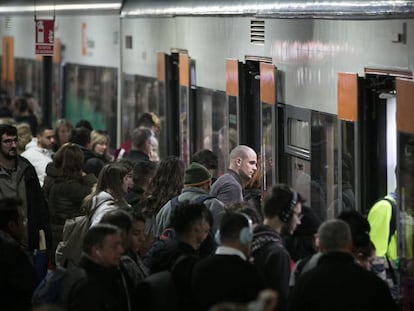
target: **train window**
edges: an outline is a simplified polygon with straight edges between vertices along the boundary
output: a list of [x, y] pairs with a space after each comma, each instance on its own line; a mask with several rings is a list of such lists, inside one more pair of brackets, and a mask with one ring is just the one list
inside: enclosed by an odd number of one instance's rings
[[311, 178], [311, 184], [310, 188], [311, 192], [310, 203], [317, 216], [323, 220], [330, 217], [330, 213], [335, 205], [335, 198], [337, 198], [337, 187], [333, 186], [337, 183], [335, 172], [335, 157], [337, 154], [337, 127], [336, 118], [332, 115], [316, 111], [312, 111], [311, 134], [311, 168], [310, 172]]
[[285, 149], [284, 147], [286, 153], [306, 160], [310, 160], [310, 116], [311, 118], [310, 110], [289, 106], [287, 105], [285, 109]]
[[288, 145], [301, 149], [304, 149], [309, 150], [310, 148], [309, 126], [309, 122], [300, 120], [292, 119], [288, 119], [288, 134], [289, 132], [288, 141]]

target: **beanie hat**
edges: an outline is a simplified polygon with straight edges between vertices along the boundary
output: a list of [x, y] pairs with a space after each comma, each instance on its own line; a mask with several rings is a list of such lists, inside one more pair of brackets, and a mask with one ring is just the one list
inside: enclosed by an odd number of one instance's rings
[[207, 168], [200, 164], [198, 163], [194, 162], [189, 165], [185, 171], [184, 178], [184, 185], [189, 186], [197, 186], [202, 184], [206, 182], [212, 178], [212, 177], [210, 173]]

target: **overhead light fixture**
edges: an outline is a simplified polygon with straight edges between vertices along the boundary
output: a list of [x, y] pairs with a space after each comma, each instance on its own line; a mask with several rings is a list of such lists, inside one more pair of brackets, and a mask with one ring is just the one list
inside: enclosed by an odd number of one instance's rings
[[35, 5], [13, 6], [0, 6], [0, 13], [22, 13], [35, 12], [33, 11], [39, 12], [62, 11], [67, 11], [90, 10], [117, 10], [121, 9], [122, 4], [119, 2], [115, 3], [97, 3], [75, 4], [67, 4], [45, 5], [39, 5], [33, 6]]

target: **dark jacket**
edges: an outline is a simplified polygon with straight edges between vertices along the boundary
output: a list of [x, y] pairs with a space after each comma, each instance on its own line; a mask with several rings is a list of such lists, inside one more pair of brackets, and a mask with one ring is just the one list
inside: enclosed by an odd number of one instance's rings
[[78, 145], [81, 149], [84, 155], [84, 163], [82, 169], [86, 174], [92, 173], [96, 176], [94, 177], [98, 177], [99, 173], [103, 167], [107, 162], [103, 157], [101, 157], [92, 151], [84, 147], [85, 146]]
[[219, 177], [212, 186], [210, 190], [210, 194], [215, 197], [226, 205], [228, 206], [235, 203], [243, 202], [242, 183], [240, 176], [234, 171], [229, 168], [226, 173]]
[[0, 310], [17, 311], [25, 311], [30, 309], [32, 293], [36, 284], [36, 275], [33, 264], [31, 262], [28, 255], [24, 252], [13, 238], [8, 234], [2, 231], [0, 231], [0, 298]]
[[128, 297], [132, 298], [133, 294], [127, 291], [121, 276], [121, 270], [117, 268], [107, 268], [99, 265], [87, 257], [83, 257], [80, 262], [79, 266], [85, 270], [87, 275], [87, 281], [79, 283], [72, 291], [67, 309], [75, 311], [124, 311], [128, 310]]
[[51, 227], [50, 229], [49, 215], [47, 203], [35, 170], [28, 160], [20, 156], [17, 156], [17, 166], [19, 166], [17, 180], [18, 185], [22, 179], [24, 179], [26, 191], [26, 198], [21, 198], [26, 201], [27, 206], [28, 228], [28, 250], [39, 249], [39, 230], [43, 229], [45, 233], [47, 248], [50, 249], [52, 244]]
[[386, 284], [373, 273], [366, 270], [356, 263], [354, 258], [351, 254], [340, 252], [333, 252], [322, 255], [319, 260], [317, 267], [303, 274], [298, 280], [297, 284], [293, 290], [290, 303], [290, 311], [297, 311], [307, 310], [311, 311], [329, 311], [333, 310], [340, 311], [395, 311], [396, 307]]
[[254, 263], [264, 277], [266, 287], [272, 288], [278, 292], [279, 296], [279, 302], [277, 310], [287, 310], [287, 302], [289, 291], [290, 267], [290, 257], [284, 245], [280, 234], [267, 225], [258, 225], [254, 231], [254, 236], [252, 244], [252, 256], [254, 259]]
[[149, 266], [151, 274], [162, 271], [170, 270], [178, 259], [183, 256], [188, 257], [194, 259], [193, 262], [197, 261], [198, 256], [198, 252], [191, 246], [183, 242], [176, 240], [172, 240], [165, 244], [165, 248], [160, 248], [156, 250], [152, 253], [151, 261], [149, 261]]
[[256, 299], [258, 294], [263, 288], [263, 282], [261, 277], [255, 266], [237, 255], [219, 255], [215, 254], [200, 261], [194, 268], [192, 282], [192, 288], [198, 308], [193, 310], [207, 310], [212, 306], [221, 302], [233, 302], [245, 304]]
[[148, 162], [150, 161], [149, 156], [145, 153], [139, 150], [137, 150], [131, 149], [126, 157], [129, 160], [135, 163], [138, 162], [142, 161], [146, 161]]
[[61, 175], [60, 170], [56, 169], [51, 162], [46, 169], [47, 174], [43, 188], [46, 197], [48, 201], [50, 219], [53, 237], [53, 247], [56, 248], [58, 242], [62, 241], [62, 230], [66, 219], [75, 217], [83, 214], [81, 207], [83, 199], [92, 192], [92, 187], [97, 181], [96, 177], [92, 174], [81, 176], [77, 179], [64, 179]]
[[132, 209], [136, 212], [142, 212], [141, 201], [142, 197], [144, 193], [145, 192], [143, 188], [137, 186], [133, 186], [135, 187], [126, 195], [126, 201], [131, 205]]

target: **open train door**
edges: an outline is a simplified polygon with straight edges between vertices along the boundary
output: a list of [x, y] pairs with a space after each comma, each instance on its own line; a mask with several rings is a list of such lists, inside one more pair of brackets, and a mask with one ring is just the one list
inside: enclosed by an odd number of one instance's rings
[[337, 96], [338, 124], [338, 134], [339, 138], [338, 142], [337, 151], [336, 181], [337, 185], [337, 203], [333, 208], [329, 216], [334, 217], [338, 215], [343, 209], [356, 209], [356, 201], [359, 191], [357, 174], [359, 163], [357, 155], [358, 145], [357, 135], [358, 131], [358, 75], [355, 73], [338, 73]]
[[221, 128], [219, 132], [219, 153], [223, 161], [219, 161], [221, 167], [219, 169], [224, 172], [227, 168], [229, 164], [228, 159], [228, 155], [233, 148], [239, 144], [240, 128], [240, 102], [241, 98], [240, 93], [243, 86], [241, 86], [243, 65], [241, 62], [236, 59], [226, 59], [226, 87], [227, 113], [228, 119], [225, 121], [226, 125]]
[[355, 73], [338, 73], [338, 133], [339, 137], [337, 159], [338, 203], [334, 217], [343, 209], [356, 209], [366, 214], [370, 208], [378, 199], [395, 190], [396, 184], [395, 172], [396, 160], [396, 145], [395, 78], [394, 73], [386, 72], [378, 72], [366, 69], [366, 77], [360, 77]]
[[178, 156], [187, 164], [189, 163], [190, 155], [193, 151], [191, 147], [192, 132], [191, 128], [191, 116], [194, 99], [194, 92], [192, 87], [195, 83], [195, 62], [189, 56], [186, 50], [172, 49], [171, 54], [162, 53], [158, 53], [157, 60], [157, 67], [159, 86], [160, 116], [162, 123], [162, 131], [160, 137], [160, 151], [161, 157], [172, 155]]
[[413, 253], [414, 229], [413, 231], [414, 222], [413, 218], [414, 212], [414, 121], [414, 81], [406, 79], [396, 79], [397, 124], [397, 157], [398, 161], [397, 170], [397, 179], [399, 206], [397, 217], [399, 221], [397, 228], [398, 232], [397, 236], [398, 242], [398, 253], [400, 265], [399, 269], [403, 310], [414, 310], [414, 284]]
[[278, 146], [277, 135], [277, 113], [277, 101], [276, 78], [276, 74], [277, 68], [271, 63], [260, 62], [260, 91], [261, 113], [261, 161], [262, 183], [262, 187], [264, 194], [276, 182], [277, 170], [279, 163], [277, 160], [277, 150], [274, 146]]
[[226, 87], [228, 110], [228, 125], [224, 138], [226, 142], [227, 150], [227, 155], [232, 148], [239, 144], [247, 145], [254, 149], [260, 156], [263, 189], [265, 190], [276, 180], [275, 155], [273, 146], [277, 145], [275, 124], [276, 114], [276, 69], [269, 59], [260, 57], [246, 56], [245, 64], [235, 59], [226, 59]]

